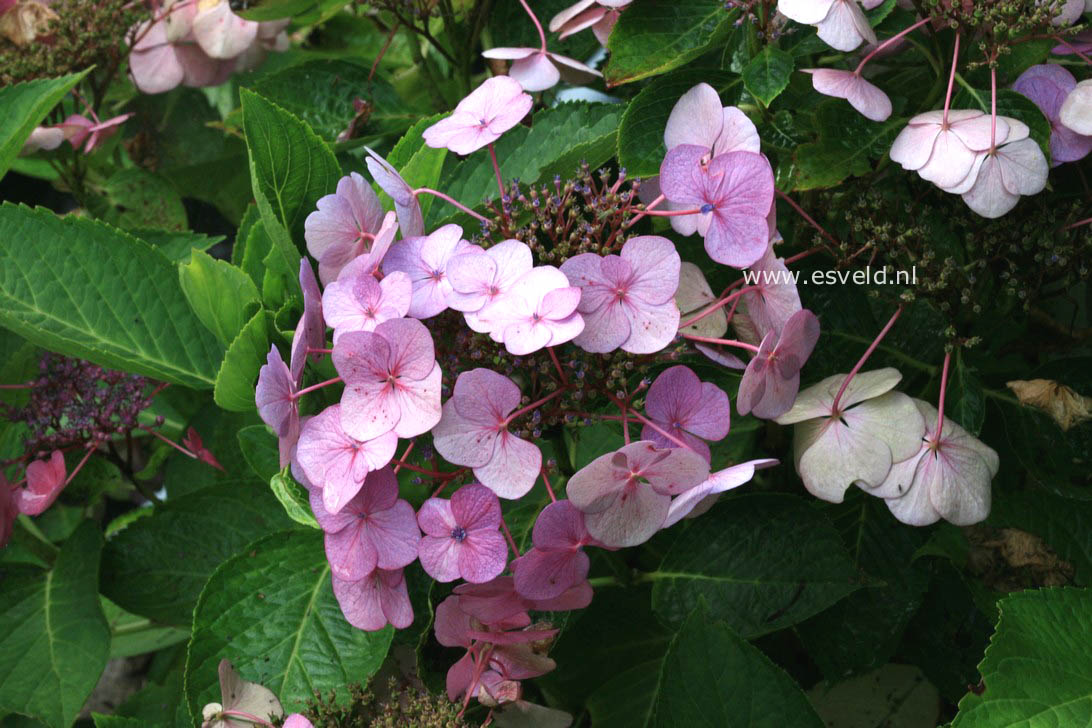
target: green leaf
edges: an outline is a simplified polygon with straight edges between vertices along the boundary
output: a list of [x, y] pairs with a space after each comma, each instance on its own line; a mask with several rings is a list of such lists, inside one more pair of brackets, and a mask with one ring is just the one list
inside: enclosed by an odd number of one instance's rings
[[610, 58], [604, 70], [607, 86], [627, 83], [675, 69], [722, 43], [730, 35], [737, 14], [725, 11], [723, 0], [687, 0], [687, 2], [648, 2], [634, 3], [622, 13], [610, 36], [608, 43]]
[[162, 625], [158, 625], [143, 617], [130, 613], [103, 597], [102, 602], [103, 610], [111, 633], [110, 654], [111, 659], [140, 655], [155, 652], [164, 648], [188, 640], [190, 630]]
[[767, 107], [787, 88], [794, 66], [794, 59], [792, 55], [772, 45], [768, 45], [743, 68], [742, 77], [747, 90]]
[[95, 728], [147, 728], [144, 723], [136, 719], [117, 716], [106, 715], [98, 713], [91, 713]]
[[191, 250], [206, 251], [213, 246], [225, 240], [225, 236], [221, 235], [212, 236], [186, 231], [172, 231], [152, 229], [131, 229], [129, 233], [140, 238], [155, 248], [170, 261], [176, 263], [185, 263], [190, 260]]
[[685, 621], [669, 647], [661, 668], [651, 718], [645, 725], [673, 728], [680, 726], [745, 726], [749, 728], [821, 728], [822, 723], [794, 681], [761, 652], [732, 631], [725, 623], [711, 621], [704, 607], [699, 607]]
[[88, 203], [88, 209], [98, 218], [112, 225], [127, 230], [135, 228], [152, 228], [176, 231], [184, 231], [188, 225], [186, 212], [178, 191], [166, 177], [139, 168], [120, 169], [110, 176], [99, 191]]
[[260, 309], [246, 324], [229, 347], [217, 376], [214, 391], [214, 401], [222, 408], [237, 412], [247, 412], [256, 410], [255, 395], [256, 385], [259, 369], [265, 361], [270, 348], [269, 329], [269, 313]]
[[986, 689], [979, 695], [970, 692], [959, 702], [959, 712], [951, 728], [1003, 728], [1020, 726], [1028, 728], [1087, 725], [1092, 715], [1092, 652], [1087, 648], [1092, 641], [1092, 589], [1054, 588], [1013, 593], [999, 602], [1000, 615], [996, 630], [979, 668]]
[[286, 711], [300, 710], [315, 691], [344, 690], [348, 682], [364, 682], [377, 671], [386, 656], [394, 633], [390, 626], [378, 632], [359, 631], [346, 622], [334, 597], [321, 532], [309, 530], [275, 533], [248, 546], [246, 551], [223, 563], [210, 578], [194, 610], [193, 633], [188, 652], [185, 676], [185, 694], [192, 714], [199, 715], [204, 704], [219, 699], [217, 665], [222, 658], [230, 659], [245, 679], [259, 682], [278, 695]]
[[280, 472], [278, 442], [277, 438], [265, 424], [245, 427], [239, 430], [237, 434], [240, 449], [246, 461], [261, 480], [267, 481]]
[[128, 611], [167, 625], [189, 627], [194, 605], [206, 581], [217, 565], [252, 541], [275, 530], [291, 527], [291, 522], [263, 482], [256, 481], [219, 485], [174, 498], [156, 507], [152, 515], [133, 522], [108, 542], [104, 552], [103, 594]]
[[1081, 586], [1092, 584], [1092, 504], [1063, 497], [1054, 493], [1036, 491], [996, 492], [987, 524], [1001, 528], [1014, 528], [1037, 535], [1063, 559], [1074, 567], [1074, 582]]
[[52, 570], [46, 573], [32, 567], [10, 567], [0, 578], [0, 601], [5, 606], [0, 615], [0, 713], [10, 711], [38, 718], [53, 728], [65, 728], [73, 723], [107, 663], [111, 637], [98, 598], [98, 581], [102, 536], [95, 522], [85, 521], [62, 546]]
[[789, 626], [821, 611], [860, 587], [855, 569], [833, 525], [809, 502], [788, 495], [752, 494], [729, 499], [688, 527], [672, 544], [659, 569], [646, 577], [654, 580], [653, 609], [668, 623], [681, 623], [703, 598], [710, 604], [710, 615], [722, 619], [748, 639]]
[[905, 125], [905, 119], [893, 117], [882, 123], [874, 123], [864, 118], [843, 101], [833, 100], [820, 105], [817, 115], [817, 124], [820, 131], [820, 141], [804, 144], [798, 147], [794, 156], [797, 169], [793, 190], [807, 190], [833, 187], [852, 175], [859, 176], [869, 173], [872, 169], [870, 159], [885, 156], [895, 137]]
[[244, 271], [225, 261], [215, 259], [205, 253], [194, 250], [189, 263], [179, 266], [180, 285], [195, 314], [226, 348], [233, 341], [260, 304], [260, 294], [253, 282]]
[[953, 362], [951, 382], [948, 396], [951, 404], [946, 410], [946, 415], [950, 414], [964, 429], [976, 436], [980, 433], [985, 419], [985, 397], [981, 381], [963, 359], [962, 350], [958, 350], [955, 362]]
[[42, 122], [48, 113], [91, 69], [53, 79], [39, 79], [0, 88], [0, 108], [4, 109], [4, 122], [0, 127], [0, 179], [4, 176], [18, 155], [33, 129]]
[[285, 510], [287, 516], [297, 523], [316, 529], [320, 527], [311, 510], [306, 489], [292, 478], [289, 468], [285, 468], [270, 478], [270, 488]]
[[244, 129], [250, 156], [254, 193], [265, 197], [279, 220], [298, 244], [302, 242], [304, 218], [315, 209], [315, 203], [320, 197], [334, 192], [338, 180], [341, 176], [340, 168], [331, 150], [304, 121], [252, 91], [241, 89], [240, 94]]
[[142, 241], [97, 221], [75, 217], [60, 218], [47, 210], [5, 204], [0, 207], [0, 323], [38, 345], [71, 356], [89, 359], [101, 365], [133, 372], [198, 389], [211, 388], [224, 350], [193, 314], [180, 287], [173, 264]]
[[679, 98], [697, 84], [703, 82], [708, 83], [721, 93], [739, 83], [739, 75], [717, 69], [696, 69], [686, 68], [652, 80], [631, 100], [621, 118], [617, 141], [617, 153], [620, 166], [625, 168], [629, 177], [643, 178], [658, 175], [661, 163], [667, 151], [663, 142], [664, 132], [669, 115]]
[[316, 0], [245, 0], [237, 14], [248, 20], [257, 21], [268, 21], [289, 18], [296, 14], [309, 10], [316, 4]]

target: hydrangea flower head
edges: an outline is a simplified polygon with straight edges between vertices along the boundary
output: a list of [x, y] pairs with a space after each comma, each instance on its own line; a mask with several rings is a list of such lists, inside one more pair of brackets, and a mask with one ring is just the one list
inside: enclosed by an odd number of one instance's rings
[[537, 478], [542, 461], [541, 451], [534, 445], [508, 431], [509, 414], [519, 406], [521, 399], [520, 390], [512, 380], [490, 369], [477, 368], [460, 374], [455, 383], [452, 397], [444, 405], [441, 420], [433, 431], [433, 443], [438, 453], [451, 463], [472, 467], [476, 479], [500, 497], [512, 499], [521, 497], [529, 491]]
[[373, 331], [382, 322], [407, 316], [412, 297], [412, 284], [407, 274], [398, 270], [385, 276], [381, 281], [376, 279], [372, 272], [364, 272], [364, 266], [355, 265], [364, 258], [358, 258], [343, 269], [337, 280], [327, 285], [322, 295], [322, 305], [327, 324], [334, 328], [333, 341], [335, 347], [343, 334], [355, 331]]
[[572, 587], [585, 581], [589, 572], [590, 561], [583, 547], [594, 542], [584, 523], [584, 514], [568, 500], [560, 500], [547, 505], [538, 516], [532, 532], [533, 547], [512, 563], [515, 590], [525, 598], [542, 600], [556, 598]]
[[402, 271], [408, 275], [412, 284], [412, 296], [408, 315], [423, 320], [436, 315], [447, 308], [452, 289], [446, 270], [448, 263], [452, 257], [464, 254], [481, 254], [482, 249], [462, 239], [462, 228], [452, 223], [441, 227], [427, 236], [404, 239], [392, 246], [383, 264], [383, 272], [388, 273]]
[[524, 274], [511, 286], [500, 305], [491, 311], [487, 320], [492, 338], [503, 343], [509, 352], [519, 357], [549, 346], [555, 346], [573, 340], [583, 331], [585, 322], [578, 310], [581, 299], [581, 290], [573, 285], [562, 271], [552, 266], [539, 266]]
[[377, 196], [362, 176], [354, 172], [340, 179], [334, 193], [320, 198], [316, 204], [317, 209], [305, 218], [305, 238], [308, 250], [319, 263], [319, 275], [324, 285], [334, 281], [343, 267], [358, 256], [365, 255], [377, 266], [393, 239], [394, 231], [393, 220], [385, 218]]
[[452, 290], [448, 298], [449, 307], [464, 312], [467, 326], [480, 333], [491, 333], [494, 314], [503, 319], [503, 308], [505, 297], [514, 284], [533, 267], [533, 258], [530, 248], [520, 240], [505, 240], [486, 249], [484, 256], [464, 253], [453, 257], [446, 268]]
[[472, 583], [487, 582], [500, 574], [506, 567], [508, 548], [500, 532], [501, 512], [497, 496], [487, 488], [476, 483], [459, 488], [449, 500], [431, 498], [422, 505], [417, 517], [422, 531], [426, 534], [419, 545], [419, 556], [423, 569], [437, 581], [448, 582], [460, 578]]
[[855, 72], [835, 69], [805, 69], [805, 72], [811, 74], [814, 89], [824, 95], [847, 100], [857, 111], [870, 120], [878, 122], [886, 121], [892, 113], [891, 101], [887, 94]]
[[678, 328], [680, 314], [674, 298], [679, 286], [680, 258], [672, 242], [660, 236], [638, 236], [627, 240], [619, 255], [598, 256], [592, 253], [581, 254], [564, 261], [561, 272], [581, 291], [578, 310], [584, 319], [584, 328], [574, 342], [589, 352], [604, 353], [620, 348], [631, 353], [647, 354], [661, 350], [674, 338]]
[[740, 383], [737, 401], [737, 409], [742, 416], [750, 413], [762, 419], [774, 419], [789, 411], [799, 390], [799, 373], [818, 341], [820, 329], [818, 320], [812, 312], [805, 309], [793, 314], [778, 335], [771, 331], [764, 336], [758, 351], [750, 361]]
[[469, 154], [496, 141], [503, 133], [516, 125], [531, 109], [534, 100], [524, 90], [515, 78], [506, 76], [496, 76], [490, 78], [458, 103], [451, 115], [439, 121], [424, 131], [423, 136], [427, 145], [436, 148], [446, 148], [461, 155]]
[[929, 111], [913, 117], [896, 138], [890, 151], [890, 157], [905, 169], [918, 172], [921, 177], [944, 189], [957, 188], [971, 173], [980, 152], [988, 151], [993, 143], [1001, 144], [1010, 139], [1010, 126], [1016, 127], [1012, 140], [1026, 136], [1027, 126], [999, 115], [996, 119], [996, 135], [993, 129], [993, 119], [978, 109], [949, 110], [946, 120], [944, 110]]
[[1062, 123], [1060, 117], [1061, 109], [1067, 97], [1077, 85], [1077, 81], [1069, 70], [1057, 64], [1040, 64], [1029, 68], [1014, 82], [1012, 88], [1034, 102], [1051, 124], [1050, 148], [1053, 165], [1080, 160], [1092, 150], [1092, 137], [1079, 134]]
[[602, 76], [600, 72], [575, 59], [548, 51], [543, 48], [517, 47], [496, 47], [483, 52], [483, 57], [491, 59], [513, 61], [508, 71], [509, 77], [515, 80], [524, 91], [537, 92], [551, 88], [563, 79], [567, 82], [576, 85], [584, 84]]
[[[709, 448], [705, 441], [718, 441], [727, 436], [730, 425], [730, 404], [728, 396], [722, 389], [709, 382], [702, 382], [689, 367], [678, 365], [664, 370], [652, 383], [647, 393], [645, 409], [647, 417], [661, 428], [673, 435], [709, 461], [711, 457]], [[679, 446], [646, 423], [641, 433], [641, 438], [652, 442], [662, 448], [671, 448]]]

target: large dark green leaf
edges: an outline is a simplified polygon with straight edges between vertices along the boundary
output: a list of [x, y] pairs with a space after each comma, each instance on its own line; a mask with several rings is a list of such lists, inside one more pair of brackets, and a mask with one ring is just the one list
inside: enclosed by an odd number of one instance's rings
[[744, 67], [742, 75], [745, 86], [749, 92], [767, 106], [787, 87], [794, 68], [794, 60], [792, 55], [772, 45], [768, 45]]
[[0, 323], [40, 346], [72, 356], [78, 356], [112, 368], [126, 370], [199, 389], [212, 387], [224, 350], [193, 314], [182, 292], [174, 266], [148, 244], [112, 227], [86, 218], [58, 217], [50, 211], [6, 204], [0, 207]]
[[185, 674], [185, 694], [192, 714], [199, 715], [204, 704], [219, 699], [217, 665], [222, 658], [230, 659], [245, 679], [260, 682], [278, 695], [286, 711], [299, 710], [314, 691], [344, 690], [347, 683], [367, 681], [385, 659], [393, 634], [393, 628], [367, 633], [346, 623], [334, 596], [320, 532], [309, 530], [275, 533], [247, 547], [246, 551], [223, 563], [210, 578], [194, 611], [193, 628]]
[[794, 157], [797, 170], [793, 189], [804, 190], [833, 187], [850, 176], [860, 176], [871, 171], [871, 159], [886, 155], [891, 143], [905, 124], [905, 119], [893, 117], [882, 123], [871, 122], [863, 117], [844, 101], [832, 100], [822, 104], [817, 111], [817, 125], [820, 131], [819, 141], [800, 145]]
[[110, 648], [110, 633], [98, 598], [98, 578], [103, 536], [92, 521], [85, 521], [65, 542], [52, 569], [48, 573], [32, 567], [6, 567], [0, 575], [0, 676], [0, 713], [10, 711], [38, 718], [53, 728], [66, 728], [74, 721], [106, 665]]
[[653, 606], [659, 616], [671, 623], [680, 623], [705, 598], [712, 616], [723, 620], [748, 639], [788, 626], [814, 615], [860, 587], [855, 567], [832, 524], [812, 503], [788, 495], [754, 494], [725, 500], [709, 513], [696, 520], [675, 540], [658, 570], [647, 576], [654, 581]]
[[247, 483], [225, 484], [202, 489], [191, 494], [171, 499], [157, 508], [152, 515], [135, 521], [108, 541], [104, 554], [103, 593], [126, 610], [170, 625], [189, 626], [194, 605], [208, 577], [223, 560], [236, 553], [248, 543], [274, 530], [291, 527], [291, 522], [264, 482], [252, 481]]
[[39, 79], [0, 88], [0, 106], [4, 111], [4, 120], [0, 127], [0, 179], [4, 176], [19, 153], [34, 127], [41, 123], [50, 110], [85, 76], [88, 71], [52, 79]]

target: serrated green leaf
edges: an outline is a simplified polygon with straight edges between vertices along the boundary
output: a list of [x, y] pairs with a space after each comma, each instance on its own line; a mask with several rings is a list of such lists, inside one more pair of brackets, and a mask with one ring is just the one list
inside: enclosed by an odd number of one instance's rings
[[304, 218], [315, 209], [315, 203], [320, 197], [334, 192], [338, 180], [341, 176], [340, 166], [329, 147], [315, 133], [307, 123], [256, 93], [243, 88], [240, 93], [244, 129], [251, 161], [252, 181], [255, 196], [264, 196], [297, 245], [302, 244]]
[[794, 156], [796, 171], [793, 188], [797, 190], [823, 189], [835, 186], [850, 176], [866, 175], [872, 169], [870, 159], [884, 155], [899, 132], [905, 125], [905, 118], [891, 118], [882, 123], [874, 123], [864, 118], [843, 101], [835, 100], [821, 104], [817, 114], [817, 124], [820, 130], [820, 141], [799, 145]]
[[110, 645], [110, 633], [98, 598], [98, 579], [102, 536], [95, 522], [85, 521], [62, 546], [52, 570], [45, 572], [32, 567], [5, 567], [0, 582], [0, 601], [5, 605], [0, 617], [0, 712], [15, 712], [35, 717], [55, 728], [65, 728], [73, 723], [107, 663]]
[[394, 632], [390, 627], [374, 633], [353, 628], [345, 620], [334, 596], [321, 532], [310, 530], [275, 533], [248, 546], [244, 552], [223, 563], [210, 578], [194, 611], [193, 630], [185, 672], [185, 694], [192, 714], [199, 715], [203, 705], [219, 698], [217, 666], [221, 659], [230, 659], [245, 679], [259, 682], [277, 694], [286, 711], [300, 710], [315, 691], [343, 690], [349, 682], [365, 682], [384, 661]]
[[273, 493], [284, 508], [287, 515], [295, 522], [316, 529], [320, 527], [311, 510], [306, 489], [292, 478], [289, 468], [286, 468], [270, 478], [270, 486]]
[[742, 74], [743, 81], [748, 91], [767, 107], [787, 88], [794, 67], [794, 59], [792, 55], [772, 45], [768, 45], [744, 67]]
[[120, 169], [110, 176], [91, 198], [87, 205], [90, 212], [103, 221], [126, 230], [137, 228], [152, 228], [175, 231], [183, 231], [188, 227], [187, 215], [178, 191], [166, 177], [139, 168]]
[[195, 314], [226, 348], [231, 344], [260, 304], [260, 295], [255, 285], [245, 272], [225, 261], [215, 259], [203, 252], [193, 251], [189, 263], [179, 266], [180, 285]]
[[610, 86], [631, 82], [675, 69], [706, 52], [725, 40], [731, 32], [737, 14], [726, 11], [722, 0], [687, 0], [687, 2], [644, 2], [631, 4], [621, 15], [611, 33], [608, 43], [610, 58], [604, 70], [606, 82]]
[[152, 514], [131, 523], [108, 542], [104, 554], [102, 593], [124, 609], [164, 624], [185, 627], [190, 625], [194, 605], [206, 581], [217, 565], [252, 541], [273, 531], [291, 527], [291, 522], [264, 483], [255, 479], [247, 482], [217, 485], [175, 498], [157, 506]]
[[129, 233], [145, 241], [155, 248], [170, 261], [176, 263], [185, 263], [189, 261], [191, 250], [205, 251], [226, 239], [222, 234], [213, 236], [187, 231], [174, 231], [138, 228], [129, 230]]
[[1054, 588], [1013, 593], [999, 602], [1000, 615], [996, 630], [979, 668], [985, 688], [981, 695], [969, 693], [959, 702], [959, 712], [951, 728], [1050, 728], [1056, 726], [1086, 726], [1092, 718], [1092, 653], [1087, 649], [1092, 640], [1092, 589]]
[[111, 633], [110, 658], [114, 659], [151, 653], [186, 640], [189, 636], [189, 630], [185, 629], [152, 623], [146, 618], [130, 613], [103, 597], [102, 606]]
[[960, 350], [952, 366], [949, 394], [951, 406], [945, 409], [961, 426], [973, 435], [978, 435], [981, 431], [985, 418], [985, 397], [982, 383], [971, 368], [965, 363]]
[[214, 401], [222, 408], [236, 412], [249, 412], [256, 410], [255, 395], [256, 383], [260, 367], [264, 363], [270, 347], [270, 317], [267, 311], [259, 310], [242, 329], [228, 348], [216, 379], [214, 390]]
[[687, 68], [652, 80], [630, 102], [622, 116], [619, 124], [617, 153], [620, 166], [625, 168], [629, 177], [645, 178], [659, 174], [660, 165], [667, 151], [662, 140], [668, 117], [679, 98], [697, 84], [702, 82], [711, 84], [720, 94], [741, 82], [739, 76], [719, 69], [695, 69]]
[[180, 287], [174, 265], [144, 242], [97, 221], [74, 217], [59, 218], [49, 211], [5, 204], [0, 207], [0, 323], [42, 347], [71, 356], [85, 358], [107, 367], [135, 372], [197, 389], [211, 388], [225, 350], [193, 314]]
[[82, 72], [52, 79], [39, 79], [0, 88], [0, 108], [4, 109], [4, 122], [0, 127], [0, 179], [2, 179], [19, 153], [33, 129], [42, 122], [48, 113], [91, 69]]
[[269, 480], [280, 471], [278, 443], [277, 438], [267, 426], [263, 424], [245, 427], [239, 430], [237, 434], [240, 449], [245, 459], [260, 480], [265, 481]]
[[316, 4], [316, 0], [246, 0], [237, 12], [243, 18], [254, 21], [269, 21], [289, 18], [299, 13], [309, 10]]
[[730, 499], [696, 521], [680, 535], [667, 552], [659, 569], [646, 577], [654, 580], [653, 606], [658, 615], [669, 623], [681, 623], [703, 598], [709, 603], [711, 616], [723, 619], [745, 638], [753, 638], [799, 622], [831, 605], [860, 587], [854, 567], [836, 530], [810, 503], [788, 495], [752, 494]]
[[91, 713], [95, 728], [147, 728], [145, 724], [141, 721], [136, 719], [102, 714], [98, 713]]

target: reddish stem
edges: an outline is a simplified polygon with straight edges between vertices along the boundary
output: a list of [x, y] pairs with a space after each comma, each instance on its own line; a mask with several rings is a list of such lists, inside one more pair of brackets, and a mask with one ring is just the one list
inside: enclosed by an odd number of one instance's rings
[[758, 353], [759, 347], [741, 341], [730, 339], [723, 339], [711, 337], [707, 337], [690, 334], [682, 333], [681, 336], [686, 339], [705, 343], [722, 345], [745, 349], [753, 353]]
[[665, 430], [655, 423], [635, 410], [629, 410], [626, 405], [609, 392], [605, 392], [606, 396], [623, 412], [622, 421], [625, 424], [630, 413], [634, 419], [646, 425], [677, 445], [692, 451], [694, 449], [687, 443]]
[[394, 474], [397, 474], [407, 458], [413, 450], [415, 446], [415, 441], [411, 441], [406, 448], [397, 462], [393, 470]]
[[387, 37], [385, 42], [375, 60], [370, 70], [367, 80], [371, 82], [373, 79], [379, 64], [381, 60], [384, 56], [392, 42], [395, 35], [400, 26], [399, 22], [395, 22], [392, 27]]
[[824, 237], [835, 245], [839, 244], [837, 240], [820, 225], [799, 205], [786, 194], [775, 188], [775, 193], [795, 210], [800, 216], [820, 233]]
[[87, 450], [84, 456], [66, 478], [64, 485], [67, 486], [86, 463], [95, 450], [96, 449], [92, 444], [85, 449]]
[[505, 192], [502, 177], [499, 167], [494, 144], [490, 143], [488, 147], [498, 187], [500, 198], [504, 198]]
[[1092, 217], [1070, 224], [1063, 228], [1063, 230], [1067, 230], [1079, 227], [1085, 225], [1092, 224]]
[[0, 389], [6, 389], [10, 390], [25, 389], [33, 388], [36, 382], [29, 382], [24, 384], [0, 384]]
[[957, 32], [955, 39], [952, 63], [943, 112], [942, 129], [948, 129], [948, 122], [950, 106], [955, 77], [960, 46], [960, 36]]
[[550, 394], [523, 407], [509, 415], [503, 423], [505, 427], [518, 417], [531, 411], [545, 403], [563, 394], [566, 388], [559, 388]]
[[729, 303], [738, 298], [743, 294], [749, 291], [760, 290], [760, 286], [748, 286], [719, 300], [691, 318], [679, 324], [680, 330], [697, 322], [718, 310]]
[[548, 353], [561, 379], [561, 381], [564, 386], [568, 386], [569, 383], [567, 375], [561, 366], [553, 347], [547, 347]]
[[900, 305], [887, 323], [867, 349], [844, 380], [833, 401], [831, 411], [832, 416], [836, 417], [840, 415], [840, 411], [838, 407], [840, 400], [848, 385], [864, 364], [891, 328], [902, 312], [904, 306]]
[[942, 438], [947, 381], [950, 361], [951, 356], [950, 352], [946, 352], [943, 363], [938, 404], [938, 414], [936, 430], [933, 437], [933, 445], [938, 444]]
[[300, 390], [291, 396], [292, 399], [298, 399], [304, 395], [322, 388], [342, 381], [341, 376], [323, 381]]
[[862, 60], [854, 72], [858, 77], [865, 65], [876, 55], [883, 50], [889, 47], [906, 35], [930, 21], [931, 17], [926, 17], [893, 36], [880, 44], [866, 56]]
[[307, 354], [324, 354], [328, 355], [333, 353], [333, 349], [321, 348], [315, 348], [307, 347]]
[[820, 252], [824, 249], [820, 246], [816, 246], [800, 253], [798, 253], [788, 258], [786, 258], [784, 262], [786, 266], [790, 265], [813, 254]]
[[1075, 54], [1077, 55], [1087, 63], [1092, 65], [1092, 58], [1091, 58], [1059, 36], [1056, 35], [1052, 38], [1065, 46]]
[[526, 1], [527, 0], [519, 0], [525, 10], [532, 20], [535, 26], [540, 38], [541, 47], [540, 48], [542, 53], [546, 53], [547, 49], [546, 38], [544, 30], [539, 20]]
[[481, 221], [488, 222], [488, 219], [468, 208], [444, 193], [428, 188], [418, 188], [412, 192], [415, 197], [421, 194], [429, 194], [445, 201], [459, 209], [465, 213]]
[[515, 555], [519, 559], [520, 553], [505, 521], [502, 516], [500, 523], [502, 530], [510, 548]]
[[996, 68], [991, 66], [991, 139], [990, 150], [995, 152], [996, 144], [997, 99]]
[[630, 220], [624, 225], [622, 229], [627, 229], [633, 225], [643, 217], [649, 214], [657, 206], [667, 199], [663, 194], [661, 194], [641, 210]]
[[198, 459], [197, 455], [186, 448], [164, 436], [158, 432], [151, 428], [143, 425], [139, 425], [138, 428], [145, 431], [186, 455], [191, 458]]
[[684, 210], [647, 210], [643, 211], [645, 215], [654, 216], [665, 217], [684, 216], [697, 214], [701, 214], [703, 210], [699, 208]]
[[545, 470], [544, 465], [540, 470], [541, 475], [545, 486], [552, 503], [557, 501], [556, 495], [553, 490]]

